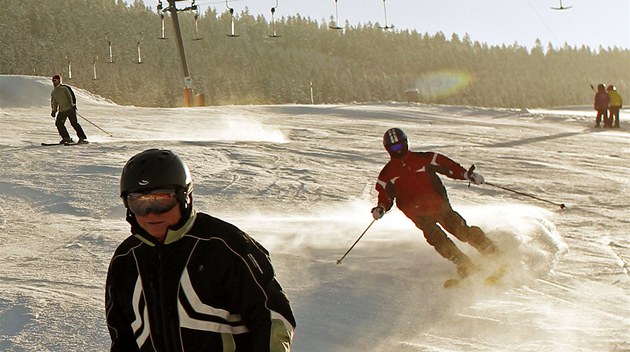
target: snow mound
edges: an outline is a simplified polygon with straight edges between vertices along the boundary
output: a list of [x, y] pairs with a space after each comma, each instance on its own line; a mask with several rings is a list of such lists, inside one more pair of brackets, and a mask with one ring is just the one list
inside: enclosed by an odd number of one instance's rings
[[[0, 75], [0, 108], [25, 108], [50, 106], [50, 94], [53, 87], [50, 78], [37, 76], [13, 75]], [[71, 83], [65, 82], [69, 84], [72, 88], [77, 98], [78, 106], [86, 104], [97, 105], [107, 104], [105, 105], [116, 105], [109, 100], [87, 91], [73, 86]]]

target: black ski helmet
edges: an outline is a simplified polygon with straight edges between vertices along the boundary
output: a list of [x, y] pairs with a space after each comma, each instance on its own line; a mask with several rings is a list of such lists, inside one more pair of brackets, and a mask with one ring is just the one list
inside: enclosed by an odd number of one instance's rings
[[140, 192], [163, 188], [172, 188], [176, 190], [179, 203], [184, 217], [188, 216], [192, 207], [192, 179], [187, 165], [175, 154], [169, 150], [149, 149], [133, 156], [126, 164], [123, 169], [120, 182], [120, 193], [126, 208], [127, 206], [127, 194], [134, 192]]
[[[405, 155], [408, 151], [408, 141], [407, 137], [405, 133], [402, 129], [398, 128], [391, 128], [384, 133], [383, 140], [383, 145], [388, 152], [392, 157], [401, 157]], [[393, 145], [397, 145], [402, 143], [402, 148], [395, 150], [391, 149]]]

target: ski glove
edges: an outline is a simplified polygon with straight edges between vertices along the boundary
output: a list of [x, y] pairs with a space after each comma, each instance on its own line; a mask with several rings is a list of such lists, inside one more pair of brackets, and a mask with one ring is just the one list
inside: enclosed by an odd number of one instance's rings
[[372, 208], [371, 212], [374, 219], [375, 220], [382, 218], [385, 212], [385, 211], [384, 207], [380, 206], [379, 206]]
[[56, 117], [56, 111], [52, 111], [51, 113], [51, 117]]
[[470, 181], [477, 185], [480, 185], [484, 183], [484, 177], [481, 175], [471, 171], [470, 171], [465, 174], [465, 178]]

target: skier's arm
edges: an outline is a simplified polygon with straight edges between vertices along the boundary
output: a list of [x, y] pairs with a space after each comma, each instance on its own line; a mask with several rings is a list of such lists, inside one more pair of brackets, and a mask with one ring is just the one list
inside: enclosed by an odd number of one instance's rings
[[389, 211], [393, 205], [393, 201], [396, 197], [394, 184], [390, 180], [391, 176], [389, 174], [389, 162], [381, 171], [379, 175], [376, 183], [375, 188], [378, 193], [378, 202], [377, 207], [382, 207], [384, 210], [384, 212]]
[[105, 303], [107, 324], [111, 339], [110, 352], [136, 351], [140, 351], [130, 325], [124, 318], [116, 298], [115, 282], [120, 281], [114, 277], [116, 270], [112, 270], [110, 266], [106, 282]]
[[52, 108], [51, 116], [54, 117], [56, 112], [57, 112], [58, 106], [58, 104], [53, 95], [52, 93], [51, 96], [51, 110]]
[[226, 275], [229, 279], [224, 288], [226, 292], [230, 292], [235, 305], [239, 307], [243, 319], [252, 337], [252, 351], [267, 352], [289, 352], [295, 326], [295, 320], [287, 298], [275, 277], [274, 271], [266, 251], [260, 244], [248, 237], [249, 242], [245, 243], [244, 252], [240, 253], [230, 269], [231, 274]]
[[441, 154], [435, 153], [434, 154], [431, 164], [435, 172], [440, 173], [450, 178], [462, 180], [468, 180], [476, 184], [484, 184], [484, 178], [480, 174], [473, 172], [474, 166], [467, 170], [462, 166], [458, 163], [447, 157]]
[[430, 167], [434, 172], [439, 173], [453, 179], [463, 180], [467, 179], [466, 176], [467, 170], [463, 166], [451, 159], [441, 154], [437, 153], [432, 153], [433, 155], [431, 160]]

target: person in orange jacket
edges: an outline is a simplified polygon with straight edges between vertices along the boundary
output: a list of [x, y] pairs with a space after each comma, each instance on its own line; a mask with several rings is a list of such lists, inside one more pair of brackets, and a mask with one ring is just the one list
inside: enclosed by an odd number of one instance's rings
[[622, 98], [616, 89], [615, 85], [608, 85], [607, 91], [609, 98], [609, 118], [610, 122], [614, 128], [620, 128], [619, 117], [619, 112], [623, 105], [623, 101]]
[[410, 152], [406, 134], [399, 128], [393, 128], [386, 131], [383, 138], [383, 144], [390, 156], [390, 160], [381, 171], [375, 187], [378, 193], [378, 205], [371, 210], [373, 218], [377, 220], [392, 208], [395, 199], [397, 207], [423, 231], [425, 239], [443, 257], [456, 264], [458, 273], [463, 278], [477, 270], [468, 256], [461, 251], [449, 237], [444, 229], [461, 241], [469, 244], [483, 254], [497, 253], [497, 245], [487, 237], [483, 230], [476, 226], [469, 226], [464, 218], [451, 207], [446, 190], [438, 174], [454, 179], [467, 180], [476, 184], [484, 184], [484, 178], [479, 174], [464, 168], [456, 162], [441, 154], [433, 152]]

